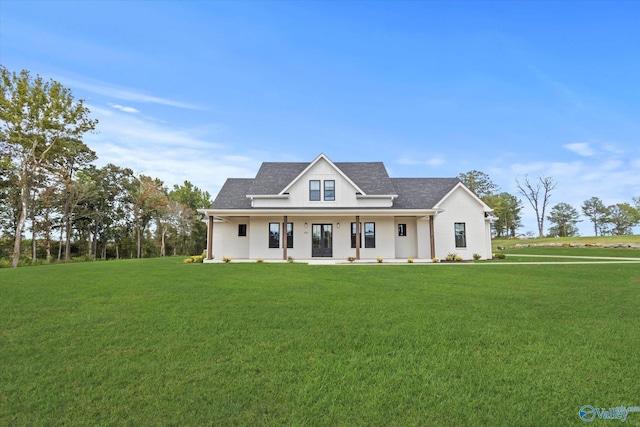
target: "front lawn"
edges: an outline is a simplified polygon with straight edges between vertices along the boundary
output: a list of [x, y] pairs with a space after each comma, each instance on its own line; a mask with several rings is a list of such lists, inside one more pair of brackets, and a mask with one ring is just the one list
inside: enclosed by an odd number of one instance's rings
[[[601, 407], [640, 406], [640, 268], [639, 264], [586, 265], [375, 265], [310, 266], [302, 264], [183, 264], [180, 258], [99, 262], [0, 270], [0, 425], [155, 425], [199, 426], [204, 425], [583, 425], [577, 414], [583, 404]], [[640, 425], [640, 413], [630, 413], [626, 425]]]
[[532, 247], [510, 248], [497, 252], [503, 252], [507, 254], [516, 256], [520, 254], [535, 255], [571, 256], [592, 257], [621, 258], [633, 258], [640, 259], [640, 250], [632, 248], [609, 248], [587, 247], [583, 248], [577, 247], [540, 247], [530, 246]]
[[640, 235], [616, 235], [614, 236], [584, 236], [566, 237], [558, 238], [554, 237], [534, 238], [521, 239], [513, 238], [496, 238], [492, 239], [492, 245], [494, 249], [498, 246], [510, 247], [518, 244], [523, 245], [530, 244], [534, 245], [539, 244], [560, 245], [564, 244], [593, 245], [624, 245], [640, 243]]

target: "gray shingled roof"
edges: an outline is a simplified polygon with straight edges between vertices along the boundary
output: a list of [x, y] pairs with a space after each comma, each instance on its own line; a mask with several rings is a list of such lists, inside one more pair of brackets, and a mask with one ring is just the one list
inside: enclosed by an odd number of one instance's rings
[[[347, 176], [367, 195], [384, 194], [395, 194], [395, 190], [391, 182], [383, 162], [341, 162], [333, 164]], [[278, 194], [310, 165], [310, 162], [305, 163], [277, 162], [264, 162], [260, 168], [248, 194], [255, 195], [271, 195]]]
[[395, 189], [391, 182], [386, 169], [382, 162], [340, 162], [334, 164], [347, 176], [367, 195], [389, 195], [396, 194]]
[[450, 191], [461, 181], [457, 178], [390, 178], [398, 195], [393, 204], [393, 209], [431, 209]]
[[[461, 181], [457, 178], [389, 178], [386, 168], [382, 162], [343, 162], [334, 164], [359, 187], [366, 195], [391, 195], [395, 193], [398, 197], [394, 200], [393, 209], [430, 209], [456, 185]], [[294, 163], [288, 162], [282, 163], [264, 162], [254, 179], [249, 178], [243, 179], [233, 178], [227, 179], [210, 208], [215, 209], [251, 209], [251, 202], [247, 195], [274, 195], [278, 194], [299, 175], [311, 163]]]
[[219, 192], [211, 206], [211, 209], [251, 209], [251, 203], [250, 199], [246, 197], [255, 179], [247, 178], [228, 178]]
[[258, 195], [274, 195], [278, 194], [300, 174], [310, 163], [302, 163], [282, 162], [278, 163], [272, 162], [266, 162], [261, 165], [249, 192], [245, 194]]

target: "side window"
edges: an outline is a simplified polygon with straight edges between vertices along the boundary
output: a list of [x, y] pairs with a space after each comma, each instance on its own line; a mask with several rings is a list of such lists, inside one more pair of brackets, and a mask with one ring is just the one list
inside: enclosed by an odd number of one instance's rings
[[245, 224], [239, 224], [238, 227], [238, 236], [242, 237], [246, 237], [247, 233], [247, 225]]
[[456, 248], [466, 248], [466, 230], [465, 223], [455, 223], [454, 225], [455, 239], [455, 244]]
[[269, 248], [279, 248], [279, 238], [280, 230], [279, 232], [280, 224], [276, 222], [274, 223], [269, 223]]
[[327, 201], [335, 201], [335, 181], [333, 180], [325, 180], [324, 183], [324, 200]]
[[319, 180], [310, 180], [309, 183], [309, 200], [312, 201], [320, 201], [321, 199], [321, 191], [320, 187], [321, 181]]

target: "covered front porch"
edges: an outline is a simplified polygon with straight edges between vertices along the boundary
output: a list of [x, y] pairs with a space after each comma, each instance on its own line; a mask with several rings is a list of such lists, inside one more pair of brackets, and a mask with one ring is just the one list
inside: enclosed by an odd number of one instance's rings
[[286, 260], [290, 259], [315, 261], [334, 260], [346, 261], [351, 257], [355, 261], [376, 260], [404, 260], [408, 258], [430, 260], [435, 253], [434, 224], [435, 212], [341, 212], [288, 212], [278, 215], [271, 212], [256, 215], [254, 210], [250, 216], [237, 212], [206, 212], [208, 226], [207, 261], [220, 260], [226, 257], [236, 260]]

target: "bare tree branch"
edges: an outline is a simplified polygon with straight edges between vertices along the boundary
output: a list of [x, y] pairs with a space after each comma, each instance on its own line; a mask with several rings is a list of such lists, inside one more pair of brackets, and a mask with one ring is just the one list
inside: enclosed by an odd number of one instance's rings
[[528, 200], [536, 215], [539, 237], [544, 237], [544, 226], [545, 214], [552, 192], [557, 186], [557, 182], [551, 177], [544, 176], [538, 177], [537, 182], [533, 183], [529, 180], [528, 175], [525, 175], [524, 182], [522, 183], [516, 178], [517, 187], [520, 193]]

